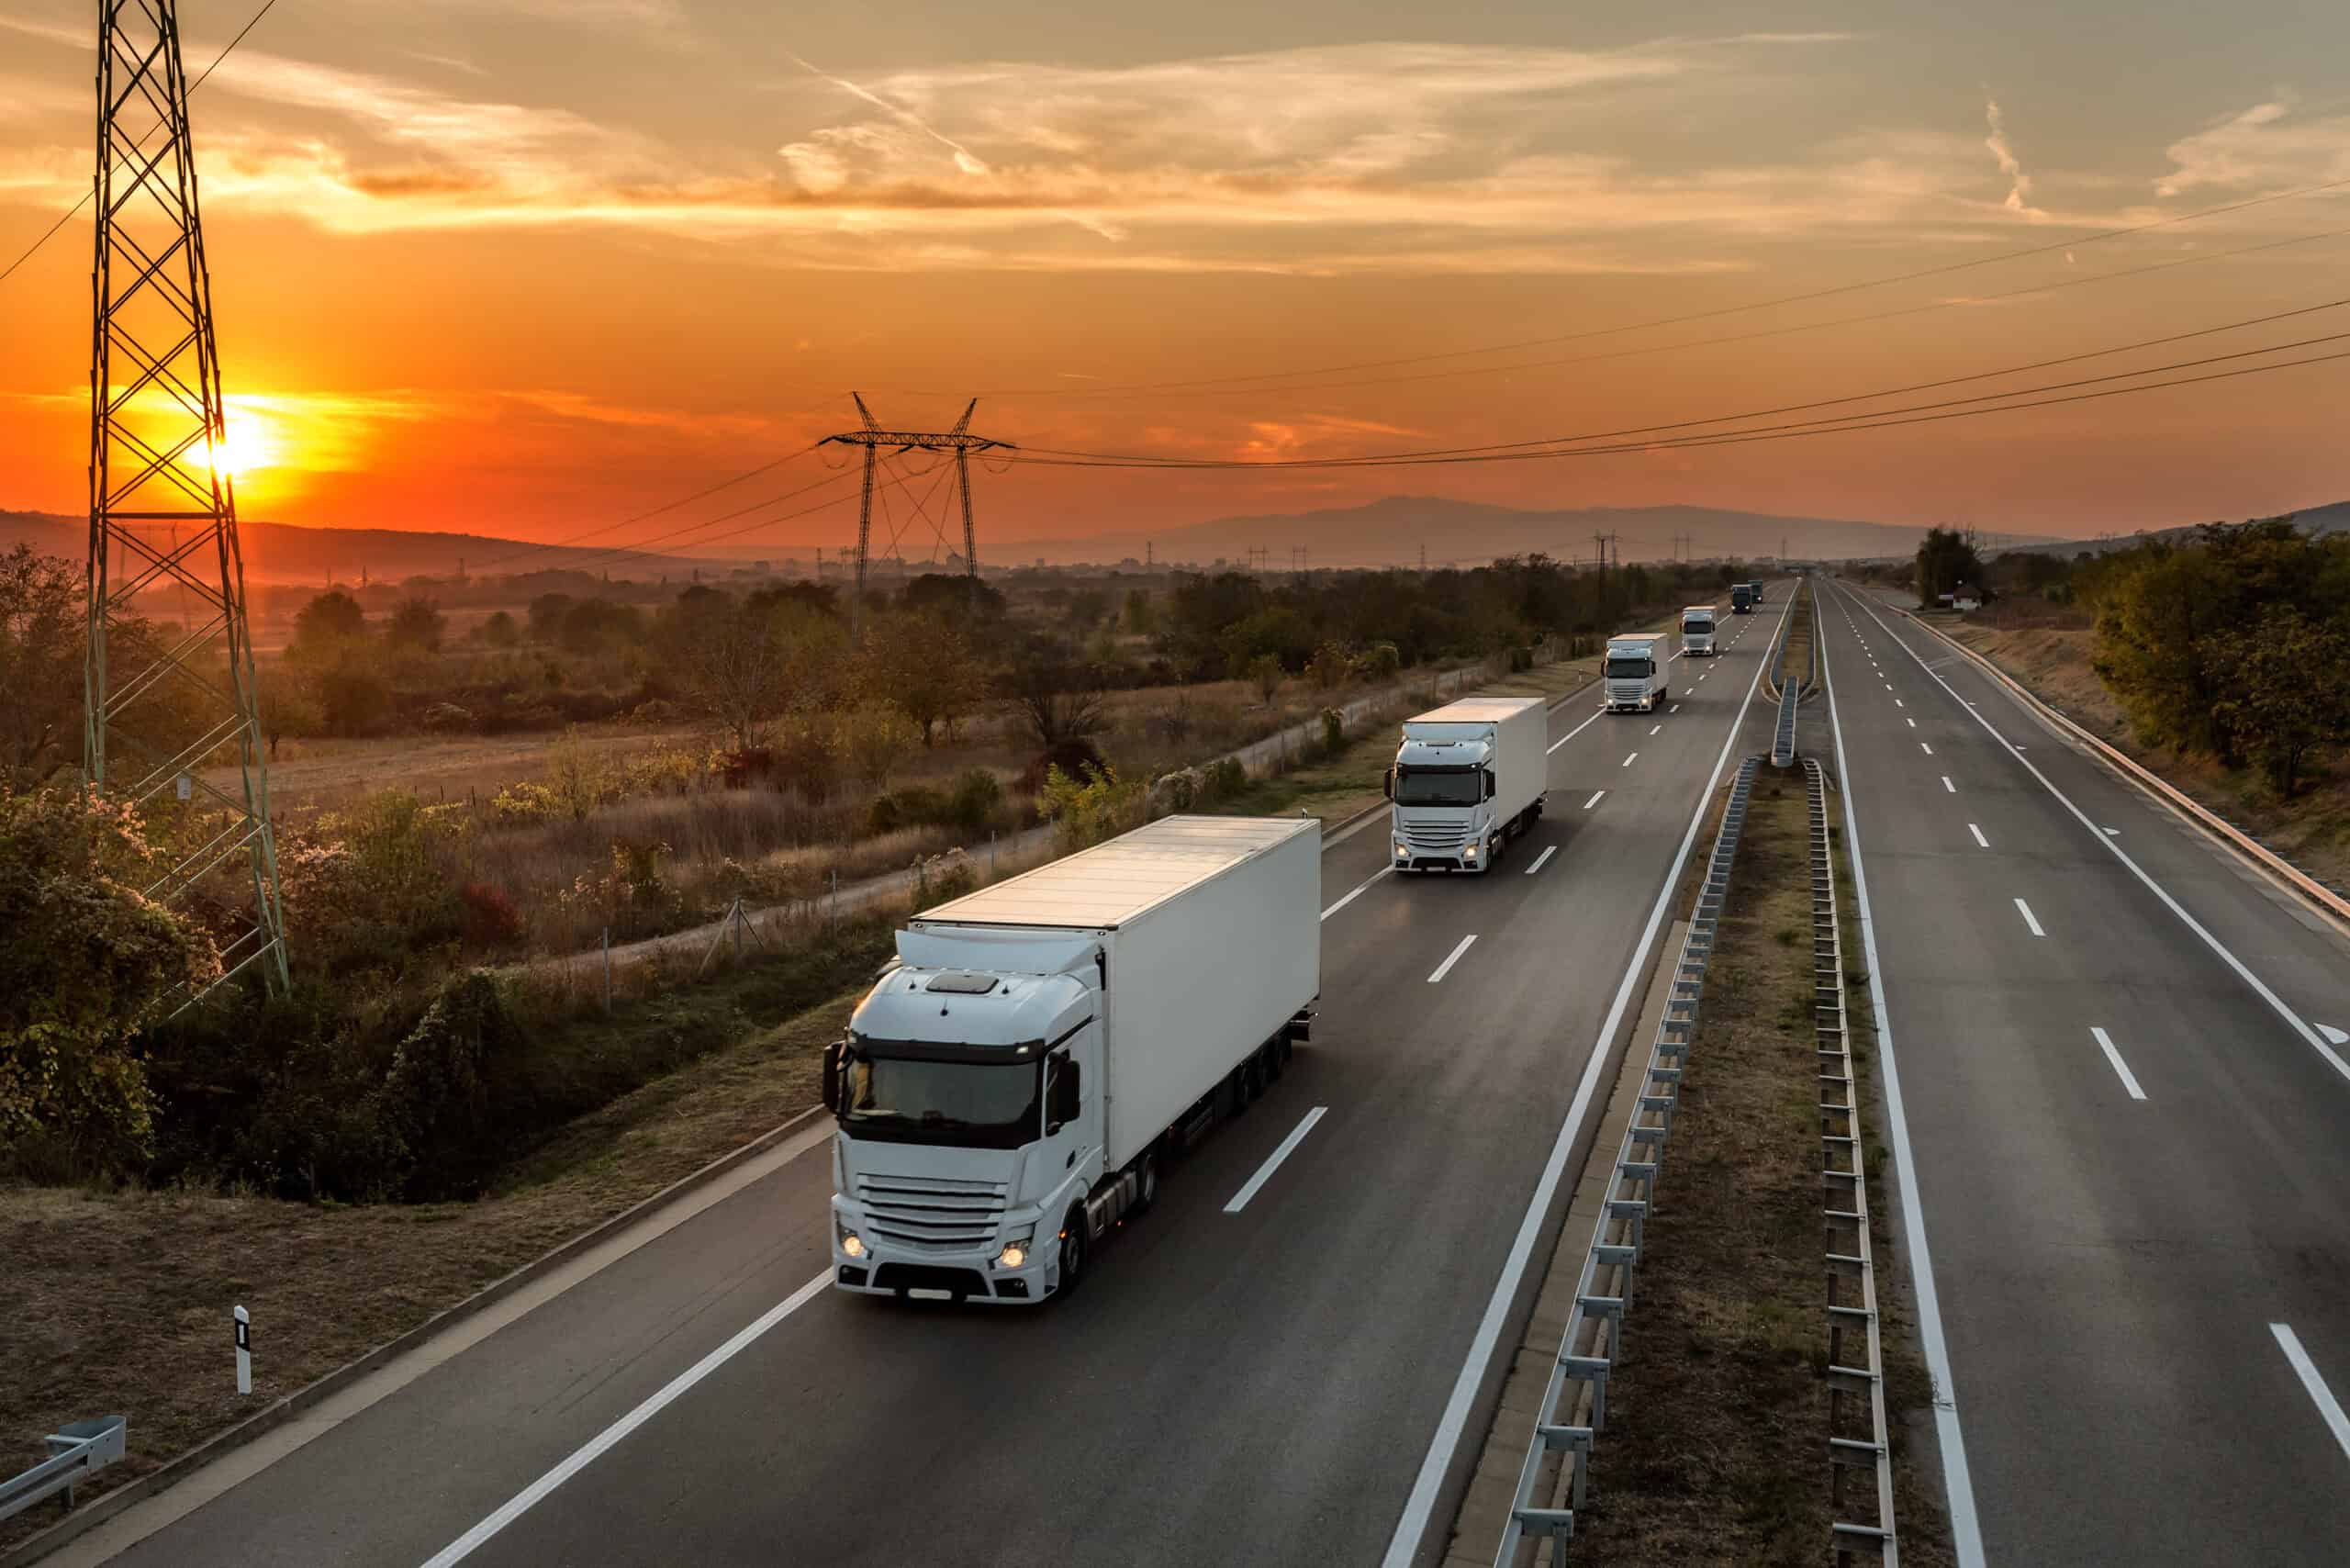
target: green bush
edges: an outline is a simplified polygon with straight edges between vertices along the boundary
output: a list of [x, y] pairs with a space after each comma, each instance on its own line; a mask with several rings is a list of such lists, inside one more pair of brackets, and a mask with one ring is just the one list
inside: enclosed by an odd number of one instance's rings
[[958, 774], [950, 788], [946, 813], [947, 821], [966, 833], [975, 834], [990, 825], [1001, 809], [1003, 799], [1003, 787], [992, 770], [976, 766]]

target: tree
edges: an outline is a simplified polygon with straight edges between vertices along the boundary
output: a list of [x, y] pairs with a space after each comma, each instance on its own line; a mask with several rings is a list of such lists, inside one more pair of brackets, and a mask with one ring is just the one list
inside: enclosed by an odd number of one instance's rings
[[1276, 655], [1267, 653], [1257, 655], [1249, 664], [1245, 676], [1258, 692], [1261, 701], [1268, 706], [1271, 705], [1278, 694], [1284, 677], [1281, 662]]
[[1088, 739], [1106, 730], [1109, 721], [1096, 672], [1074, 660], [1066, 648], [1046, 639], [1036, 639], [1024, 649], [1007, 674], [1004, 689], [1027, 724], [1040, 750], [1049, 754], [1069, 743]]
[[571, 595], [551, 591], [533, 598], [528, 608], [527, 613], [530, 634], [533, 641], [550, 642], [555, 639], [568, 612], [576, 601]]
[[509, 649], [519, 645], [521, 639], [520, 626], [508, 610], [500, 610], [492, 613], [482, 625], [482, 634], [485, 642], [492, 648]]
[[937, 727], [943, 722], [950, 732], [986, 696], [986, 680], [976, 650], [958, 627], [933, 616], [901, 613], [882, 618], [869, 628], [859, 663], [857, 685], [867, 699], [892, 702], [918, 725], [923, 748], [933, 746]]
[[1002, 619], [1007, 608], [1003, 594], [982, 580], [964, 574], [923, 573], [906, 585], [901, 599], [904, 609], [933, 614], [963, 624]]
[[310, 651], [333, 649], [365, 633], [365, 610], [353, 596], [340, 589], [331, 589], [315, 597], [296, 615], [293, 640], [296, 648]]
[[38, 783], [67, 765], [77, 752], [84, 700], [84, 601], [81, 568], [64, 558], [39, 556], [21, 543], [0, 559], [0, 779], [12, 778]]
[[832, 729], [832, 746], [844, 766], [876, 795], [884, 791], [892, 774], [914, 748], [919, 735], [915, 726], [900, 709], [887, 702], [868, 700], [836, 715]]
[[1960, 583], [1980, 583], [1983, 568], [1969, 532], [1953, 528], [1930, 528], [1916, 553], [1917, 586], [1921, 608], [1935, 609], [1941, 595], [1951, 592]]
[[437, 652], [441, 646], [446, 631], [446, 619], [434, 601], [421, 598], [409, 598], [396, 605], [386, 628], [386, 640], [394, 649], [412, 649], [428, 653]]
[[2350, 741], [2350, 627], [2314, 622], [2288, 605], [2248, 629], [2223, 633], [2212, 639], [2212, 663], [2226, 674], [2218, 715], [2243, 750], [2262, 764], [2274, 789], [2288, 798], [2296, 792], [2303, 762], [2318, 748]]
[[122, 1164], [144, 1154], [152, 1130], [152, 1102], [138, 1037], [174, 995], [219, 973], [218, 954], [200, 931], [138, 890], [152, 881], [162, 867], [129, 807], [81, 789], [59, 787], [23, 794], [0, 785], [0, 928], [10, 935], [0, 946], [0, 1166], [22, 1169], [36, 1159], [61, 1175]]
[[276, 761], [281, 740], [289, 734], [311, 734], [326, 727], [326, 716], [312, 677], [294, 664], [281, 663], [257, 683], [260, 719], [270, 761]]
[[688, 701], [723, 732], [737, 752], [762, 747], [772, 726], [787, 715], [811, 712], [833, 704], [844, 684], [846, 667], [846, 639], [837, 621], [798, 601], [787, 600], [758, 605], [725, 603], [664, 628]]
[[1136, 588], [1128, 590], [1125, 599], [1122, 617], [1125, 629], [1131, 634], [1148, 635], [1157, 628], [1158, 619], [1153, 599], [1147, 589]]

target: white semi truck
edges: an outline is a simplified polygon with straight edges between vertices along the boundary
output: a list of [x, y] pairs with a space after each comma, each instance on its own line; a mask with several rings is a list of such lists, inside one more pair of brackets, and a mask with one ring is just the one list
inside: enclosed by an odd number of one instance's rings
[[1386, 786], [1392, 807], [1393, 859], [1396, 870], [1456, 869], [1480, 873], [1490, 868], [1506, 842], [1531, 826], [1542, 812], [1547, 778], [1548, 716], [1544, 703], [1538, 698], [1464, 699], [1406, 721]]
[[1607, 644], [1603, 678], [1605, 705], [1609, 711], [1651, 711], [1669, 699], [1670, 633], [1638, 633], [1612, 636]]
[[1242, 1112], [1281, 1071], [1307, 1028], [1320, 985], [1320, 824], [1315, 820], [1173, 816], [922, 913], [897, 934], [898, 958], [860, 1004], [824, 1061], [823, 1101], [834, 1113], [833, 1280], [845, 1292], [1018, 1304], [1071, 1293], [1094, 1247], [1121, 1219], [1151, 1206], [1165, 1163], [1223, 1114]]
[[1682, 633], [1683, 650], [1686, 657], [1712, 657], [1718, 653], [1716, 607], [1710, 603], [1686, 606], [1682, 612]]

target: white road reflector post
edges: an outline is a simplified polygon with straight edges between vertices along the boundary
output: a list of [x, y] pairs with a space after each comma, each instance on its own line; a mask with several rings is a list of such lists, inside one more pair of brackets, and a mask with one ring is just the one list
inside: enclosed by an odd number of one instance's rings
[[233, 1327], [235, 1350], [237, 1391], [240, 1395], [250, 1395], [252, 1391], [251, 1320], [247, 1308], [240, 1305], [233, 1308]]

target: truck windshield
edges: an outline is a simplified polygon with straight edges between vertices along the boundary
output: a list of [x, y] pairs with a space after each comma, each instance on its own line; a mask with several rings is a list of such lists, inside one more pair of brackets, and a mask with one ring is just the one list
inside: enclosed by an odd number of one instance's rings
[[1713, 630], [1713, 622], [1709, 620], [1705, 620], [1693, 618], [1684, 621], [1684, 633], [1694, 634], [1710, 634]]
[[1627, 679], [1645, 679], [1651, 674], [1653, 666], [1651, 661], [1645, 657], [1611, 657], [1606, 661], [1606, 675], [1607, 678]]
[[1035, 1139], [1041, 1131], [1041, 1064], [1035, 1060], [994, 1064], [890, 1057], [854, 1048], [846, 1060], [840, 1121], [856, 1136], [890, 1140], [963, 1147], [1017, 1148]]
[[1397, 774], [1394, 800], [1398, 805], [1472, 806], [1483, 798], [1480, 770], [1473, 767], [1400, 767]]

